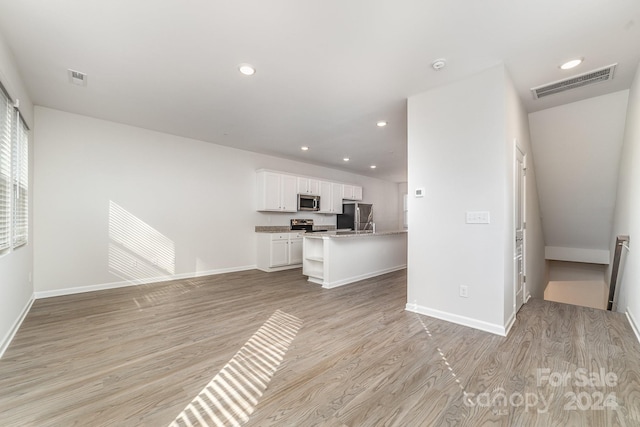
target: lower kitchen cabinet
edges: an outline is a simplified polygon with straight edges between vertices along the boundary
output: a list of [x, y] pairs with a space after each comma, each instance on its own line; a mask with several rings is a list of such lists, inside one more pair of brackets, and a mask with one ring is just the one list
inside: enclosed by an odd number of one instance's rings
[[[293, 237], [290, 238], [289, 249], [289, 260], [291, 265], [302, 265], [303, 259], [303, 238], [301, 234], [300, 237], [293, 238]], [[297, 232], [296, 235], [300, 235]]]
[[268, 272], [300, 267], [302, 264], [302, 253], [303, 237], [304, 233], [296, 232], [288, 233], [258, 233], [257, 246], [257, 268]]

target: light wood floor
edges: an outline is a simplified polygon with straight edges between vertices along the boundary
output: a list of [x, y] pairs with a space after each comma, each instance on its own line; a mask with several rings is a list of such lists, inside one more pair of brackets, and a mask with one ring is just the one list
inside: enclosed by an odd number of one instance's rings
[[[298, 269], [275, 273], [252, 271], [37, 300], [0, 364], [0, 426], [168, 426], [277, 311], [300, 320], [289, 346], [245, 425], [254, 426], [530, 426], [640, 426], [640, 347], [623, 314], [533, 299], [523, 307], [507, 339], [405, 311], [406, 277], [404, 270], [328, 291], [307, 283]], [[618, 375], [609, 385], [581, 384], [583, 375], [601, 371]], [[564, 385], [558, 376], [565, 373], [570, 376]], [[603, 406], [617, 402], [616, 411]]]
[[599, 309], [606, 310], [608, 303], [608, 287], [604, 281], [582, 281], [574, 280], [572, 281], [550, 281], [547, 285], [544, 292], [544, 299], [548, 301], [552, 301]]

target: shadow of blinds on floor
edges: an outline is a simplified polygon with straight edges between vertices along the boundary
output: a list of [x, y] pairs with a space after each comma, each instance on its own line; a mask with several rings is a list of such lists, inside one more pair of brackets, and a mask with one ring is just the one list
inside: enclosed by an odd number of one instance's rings
[[239, 426], [248, 421], [250, 416], [269, 383], [302, 324], [301, 320], [278, 309], [243, 346], [211, 381], [186, 407], [168, 427], [201, 426], [208, 427], [217, 426]]

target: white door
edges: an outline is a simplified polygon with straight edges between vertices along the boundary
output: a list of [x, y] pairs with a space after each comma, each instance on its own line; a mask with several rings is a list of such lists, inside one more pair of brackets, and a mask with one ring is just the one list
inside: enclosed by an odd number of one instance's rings
[[515, 311], [517, 312], [523, 304], [526, 292], [525, 244], [526, 230], [525, 208], [526, 194], [526, 156], [519, 147], [516, 146], [515, 194], [514, 200], [515, 216], [515, 244], [514, 259], [515, 281]]

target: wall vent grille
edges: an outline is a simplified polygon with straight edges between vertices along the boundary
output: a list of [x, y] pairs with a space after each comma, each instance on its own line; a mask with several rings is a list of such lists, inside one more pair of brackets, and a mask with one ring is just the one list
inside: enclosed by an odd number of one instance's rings
[[614, 78], [614, 73], [617, 63], [611, 65], [569, 78], [532, 88], [531, 91], [534, 99], [538, 99], [543, 97], [570, 90], [610, 80]]
[[69, 82], [76, 85], [82, 86], [86, 86], [87, 84], [87, 75], [84, 73], [70, 69], [68, 69], [68, 74]]

